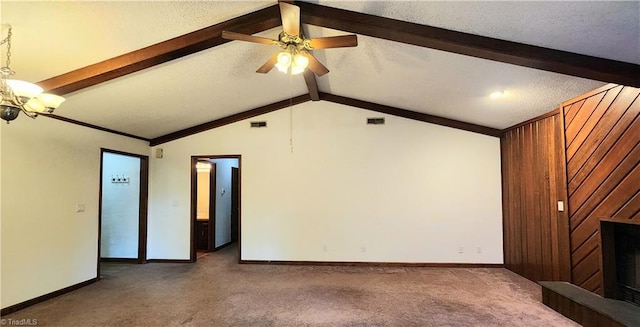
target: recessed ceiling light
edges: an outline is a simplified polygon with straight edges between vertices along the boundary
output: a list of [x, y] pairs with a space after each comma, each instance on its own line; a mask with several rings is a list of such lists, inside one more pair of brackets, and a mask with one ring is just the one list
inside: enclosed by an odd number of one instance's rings
[[497, 99], [505, 97], [506, 93], [505, 91], [497, 91], [492, 93], [488, 96], [492, 99]]

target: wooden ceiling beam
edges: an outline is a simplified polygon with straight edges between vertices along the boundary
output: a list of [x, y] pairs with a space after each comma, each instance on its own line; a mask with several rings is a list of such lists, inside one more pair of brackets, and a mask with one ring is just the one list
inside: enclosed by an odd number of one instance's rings
[[373, 111], [424, 122], [448, 127], [467, 131], [495, 137], [500, 137], [502, 132], [501, 130], [488, 127], [460, 121], [427, 114], [408, 110], [384, 105], [336, 95], [320, 92], [320, 98], [321, 100]]
[[[441, 117], [379, 104], [327, 93], [318, 92], [319, 99], [352, 107], [364, 109], [410, 119], [477, 133], [496, 137], [500, 137], [502, 131], [497, 129]], [[311, 100], [310, 94], [306, 94], [289, 99], [284, 100], [236, 114], [191, 127], [161, 136], [149, 140], [150, 146], [154, 146], [233, 123], [303, 103]]]
[[60, 95], [66, 94], [132, 73], [185, 56], [231, 41], [221, 38], [221, 32], [225, 30], [248, 34], [253, 34], [282, 25], [281, 24], [278, 4], [235, 18], [137, 50], [88, 66], [48, 79], [38, 82], [40, 86], [48, 92]]
[[229, 116], [174, 132], [169, 134], [157, 137], [150, 140], [150, 146], [153, 146], [178, 139], [216, 128], [260, 115], [272, 112], [281, 109], [309, 101], [311, 99], [307, 93], [293, 98], [284, 100]]
[[413, 23], [356, 12], [323, 6], [297, 0], [295, 4], [301, 8], [301, 19], [303, 23], [414, 45], [485, 59], [553, 72], [589, 79], [640, 87], [640, 65], [595, 57], [487, 37]]
[[50, 118], [69, 123], [93, 129], [110, 133], [140, 140], [149, 142], [151, 140], [144, 137], [127, 133], [91, 124], [76, 120], [56, 115], [52, 114], [44, 114], [37, 117], [45, 117]]

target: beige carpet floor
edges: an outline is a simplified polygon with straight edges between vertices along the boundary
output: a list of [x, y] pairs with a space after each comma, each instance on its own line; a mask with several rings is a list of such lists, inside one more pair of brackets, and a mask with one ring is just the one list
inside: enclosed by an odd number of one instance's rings
[[349, 267], [262, 265], [237, 265], [237, 247], [230, 247], [218, 252], [205, 255], [194, 264], [152, 263], [143, 265], [103, 263], [102, 280], [83, 288], [3, 317], [3, 319], [37, 319], [39, 326], [546, 326], [577, 326], [576, 324], [543, 305], [539, 286], [505, 269]]

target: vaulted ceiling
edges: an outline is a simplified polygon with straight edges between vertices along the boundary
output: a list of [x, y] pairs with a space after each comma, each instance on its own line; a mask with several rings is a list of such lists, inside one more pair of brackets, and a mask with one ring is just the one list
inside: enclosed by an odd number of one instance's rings
[[[55, 114], [65, 119], [157, 141], [179, 137], [181, 131], [200, 125], [204, 129], [299, 102], [311, 97], [363, 107], [374, 106], [379, 110], [425, 120], [445, 118], [476, 128], [502, 129], [555, 109], [561, 102], [610, 82], [640, 86], [640, 2], [515, 2], [327, 1], [294, 2], [301, 7], [303, 27], [309, 38], [358, 33], [358, 47], [314, 51], [314, 55], [332, 71], [321, 77], [286, 76], [276, 70], [264, 75], [254, 71], [279, 48], [221, 39], [220, 32], [227, 30], [275, 38], [281, 30], [277, 1], [87, 2], [47, 2], [1, 1], [0, 13], [1, 22], [13, 25], [12, 67], [17, 73], [16, 78], [32, 81], [68, 98]], [[490, 100], [489, 93], [504, 90], [504, 98]], [[26, 116], [15, 123], [28, 123]]]

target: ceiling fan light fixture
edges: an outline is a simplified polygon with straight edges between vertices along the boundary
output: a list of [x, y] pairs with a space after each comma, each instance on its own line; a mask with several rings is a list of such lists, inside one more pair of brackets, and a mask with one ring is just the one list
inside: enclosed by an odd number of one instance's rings
[[286, 74], [288, 71], [288, 67], [277, 64], [276, 63], [276, 68], [281, 72]]
[[292, 56], [290, 52], [286, 50], [281, 52], [277, 55], [277, 62], [275, 66], [276, 66], [279, 71], [286, 74], [288, 70], [292, 63]]
[[291, 64], [292, 60], [292, 56], [290, 52], [288, 51], [283, 51], [279, 53], [277, 57], [277, 65], [279, 65], [285, 67], [289, 67]]
[[303, 70], [307, 67], [309, 63], [309, 60], [305, 55], [298, 53], [294, 56], [294, 65]]
[[280, 13], [283, 31], [279, 35], [277, 40], [229, 31], [222, 31], [221, 37], [228, 40], [236, 40], [269, 45], [276, 45], [285, 50], [274, 54], [255, 72], [265, 74], [277, 67], [280, 72], [293, 75], [302, 73], [310, 63], [309, 71], [318, 76], [322, 76], [328, 73], [328, 69], [309, 52], [315, 49], [326, 49], [348, 47], [353, 47], [357, 46], [357, 35], [345, 35], [315, 38], [306, 38], [301, 29], [300, 11], [300, 7], [289, 3], [294, 1], [278, 1], [280, 9]]
[[304, 72], [305, 68], [303, 68], [299, 66], [294, 63], [291, 68], [291, 75], [297, 75], [303, 72]]

